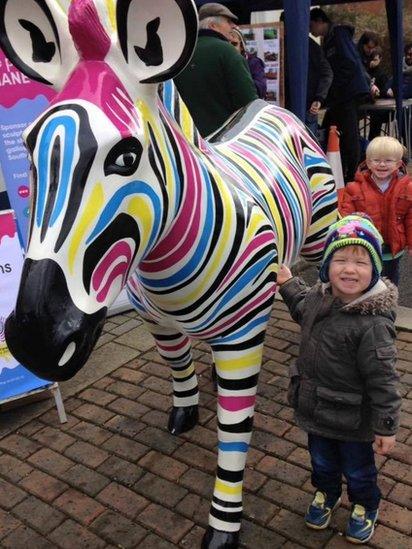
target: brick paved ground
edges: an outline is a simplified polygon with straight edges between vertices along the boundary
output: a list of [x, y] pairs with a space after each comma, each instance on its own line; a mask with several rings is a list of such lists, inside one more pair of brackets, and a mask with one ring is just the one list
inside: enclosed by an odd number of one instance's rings
[[[69, 420], [67, 424], [60, 426], [54, 408], [30, 421], [14, 432], [0, 438], [0, 546], [7, 548], [73, 548], [136, 547], [142, 549], [197, 548], [206, 525], [215, 465], [215, 397], [210, 378], [210, 355], [205, 345], [195, 345], [201, 393], [200, 425], [180, 438], [173, 437], [165, 431], [172, 392], [168, 369], [153, 350], [152, 342], [132, 312], [111, 319], [107, 322], [98, 353], [104, 358], [105, 346], [116, 344], [133, 352], [134, 358], [65, 402]], [[265, 359], [260, 379], [255, 427], [245, 480], [245, 513], [242, 536], [243, 546], [255, 549], [314, 547], [340, 548], [349, 546], [340, 535], [348, 514], [347, 504], [337, 512], [330, 529], [321, 533], [311, 532], [304, 527], [302, 516], [312, 494], [304, 434], [293, 425], [291, 409], [286, 405], [287, 365], [298, 349], [299, 329], [291, 320], [282, 302], [276, 302], [266, 341]], [[382, 503], [379, 524], [371, 546], [395, 549], [411, 548], [412, 510], [412, 333], [402, 332], [398, 336], [399, 364], [404, 400], [402, 422], [396, 449], [390, 458], [378, 458], [381, 488], [385, 498]]]

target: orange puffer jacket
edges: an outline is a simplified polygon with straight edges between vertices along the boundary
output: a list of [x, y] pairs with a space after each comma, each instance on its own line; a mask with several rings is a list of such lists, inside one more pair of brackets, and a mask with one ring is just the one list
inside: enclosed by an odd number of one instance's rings
[[355, 181], [348, 184], [339, 195], [339, 213], [344, 216], [357, 212], [364, 212], [370, 216], [394, 256], [407, 247], [412, 249], [412, 178], [407, 174], [404, 167], [394, 175], [390, 184], [386, 191], [382, 193], [371, 177], [371, 173], [363, 163], [355, 176]]

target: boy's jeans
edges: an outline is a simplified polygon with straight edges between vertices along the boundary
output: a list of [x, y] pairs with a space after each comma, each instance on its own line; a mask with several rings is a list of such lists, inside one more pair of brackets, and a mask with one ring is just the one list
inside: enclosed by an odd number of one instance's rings
[[360, 504], [370, 511], [378, 509], [381, 494], [377, 484], [377, 470], [375, 465], [374, 454], [371, 442], [342, 441], [334, 439], [329, 439], [318, 435], [308, 434], [308, 446], [311, 457], [313, 471], [312, 476], [312, 483], [315, 488], [324, 492], [329, 496], [338, 498], [341, 494], [342, 473], [347, 481], [347, 491], [350, 502]]

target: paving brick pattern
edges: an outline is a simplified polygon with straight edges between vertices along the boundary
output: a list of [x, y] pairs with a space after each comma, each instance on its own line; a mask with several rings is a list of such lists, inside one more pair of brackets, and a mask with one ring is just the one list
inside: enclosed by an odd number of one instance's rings
[[[216, 462], [216, 435], [215, 396], [210, 376], [211, 357], [207, 345], [197, 344], [194, 351], [201, 390], [200, 425], [180, 438], [172, 437], [166, 430], [172, 392], [169, 371], [153, 349], [153, 341], [144, 331], [136, 315], [130, 312], [108, 320], [97, 351], [104, 360], [106, 345], [123, 347], [127, 362], [65, 401], [69, 422], [60, 426], [54, 408], [0, 439], [0, 547], [67, 548], [126, 548], [157, 549], [177, 547], [198, 548], [206, 525]], [[255, 427], [245, 478], [245, 497], [242, 546], [255, 549], [296, 548], [300, 547], [338, 549], [350, 546], [341, 535], [348, 516], [348, 501], [335, 514], [330, 528], [322, 532], [309, 531], [303, 524], [303, 515], [312, 493], [305, 434], [293, 425], [293, 414], [286, 401], [288, 364], [298, 351], [299, 329], [291, 320], [283, 302], [276, 301], [267, 335], [256, 410]], [[412, 332], [399, 332], [397, 342], [404, 403], [397, 448], [389, 458], [378, 458], [381, 488], [384, 495], [377, 530], [370, 547], [404, 549], [412, 547]]]

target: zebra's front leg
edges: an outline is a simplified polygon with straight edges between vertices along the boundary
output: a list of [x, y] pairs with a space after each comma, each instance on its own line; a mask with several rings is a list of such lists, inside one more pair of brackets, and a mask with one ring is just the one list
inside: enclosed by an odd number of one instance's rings
[[159, 326], [154, 327], [150, 325], [150, 330], [155, 339], [156, 345], [159, 353], [171, 367], [173, 382], [173, 408], [169, 416], [168, 429], [171, 434], [178, 435], [191, 429], [198, 423], [198, 409], [199, 395], [197, 379], [194, 366], [191, 349], [191, 344], [189, 338], [180, 332], [169, 330]]
[[262, 359], [263, 343], [244, 349], [234, 344], [220, 343], [212, 346], [217, 375], [218, 395], [217, 415], [218, 419], [218, 464], [213, 497], [209, 518], [209, 525], [202, 542], [202, 549], [226, 549], [238, 547], [238, 543], [242, 512], [242, 486], [247, 454], [251, 437], [258, 377]]

